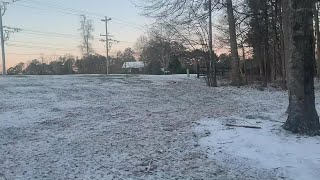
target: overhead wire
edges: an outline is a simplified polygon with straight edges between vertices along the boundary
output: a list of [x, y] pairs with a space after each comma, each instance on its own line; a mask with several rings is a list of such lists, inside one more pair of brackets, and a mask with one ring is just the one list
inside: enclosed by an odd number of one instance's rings
[[[34, 0], [21, 0], [16, 3], [11, 5], [14, 5], [38, 10], [42, 10], [46, 12], [50, 11], [74, 16], [79, 16], [83, 14], [89, 15], [90, 17], [97, 18], [101, 18], [105, 16], [101, 14], [85, 11], [62, 7], [57, 5], [41, 2]], [[48, 50], [65, 51], [69, 52], [78, 50], [80, 49], [68, 49], [56, 47], [61, 45], [55, 44], [43, 43], [16, 41], [11, 41], [15, 43], [6, 43], [8, 46], [22, 48], [28, 48], [35, 49], [33, 48]], [[25, 33], [30, 35], [45, 36], [51, 37], [66, 38], [71, 39], [80, 40], [80, 36], [72, 34], [68, 34], [56, 32], [47, 32], [29, 29], [24, 29], [19, 33]], [[138, 29], [144, 31], [144, 26], [118, 18], [113, 17], [114, 23], [120, 24], [131, 25], [130, 27]], [[37, 54], [31, 54], [7, 53], [14, 55], [39, 55]], [[117, 41], [123, 43], [127, 43], [131, 44], [135, 42], [123, 41]], [[45, 46], [34, 46], [36, 45], [47, 45]], [[18, 44], [23, 43], [25, 44]]]
[[65, 55], [57, 54], [51, 54], [37, 53], [8, 53], [6, 54], [11, 55], [26, 56], [63, 56]]
[[10, 42], [19, 43], [29, 44], [44, 45], [60, 46], [64, 46], [66, 44], [56, 44], [44, 42], [36, 42], [26, 41], [22, 41], [10, 40]]
[[70, 52], [68, 51], [74, 51], [78, 49], [70, 49], [60, 48], [41, 46], [28, 45], [24, 45], [12, 43], [6, 43], [6, 45], [15, 47], [30, 48], [35, 48], [42, 49], [53, 50], [66, 51]]
[[[44, 7], [58, 9], [53, 12], [56, 12], [70, 15], [74, 15], [79, 16], [85, 14], [93, 18], [100, 18], [98, 19], [105, 17], [103, 14], [92, 12], [80, 10], [76, 10], [76, 9], [62, 7], [57, 5], [51, 4], [46, 3], [33, 0], [20, 0], [19, 3], [13, 4], [14, 5], [31, 8], [36, 9], [41, 9], [37, 6], [42, 6]], [[145, 31], [146, 26], [139, 25], [139, 24], [118, 18], [114, 17], [110, 17], [114, 20], [119, 22], [117, 23], [121, 23], [130, 24], [132, 28], [134, 28], [138, 29], [142, 31]], [[22, 4], [20, 3], [26, 3], [28, 5]], [[37, 5], [35, 6], [30, 6], [30, 4], [33, 5]]]
[[28, 29], [21, 28], [22, 30], [22, 32], [39, 33], [37, 34], [47, 34], [56, 36], [71, 37], [79, 38], [79, 36], [77, 35], [71, 34], [67, 34], [55, 32], [50, 32], [40, 31]]

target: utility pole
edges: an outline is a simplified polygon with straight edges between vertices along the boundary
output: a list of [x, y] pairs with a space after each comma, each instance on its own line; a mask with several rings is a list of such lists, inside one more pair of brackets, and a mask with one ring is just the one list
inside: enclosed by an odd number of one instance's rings
[[[17, 1], [18, 0], [11, 0], [11, 2], [4, 2], [0, 0], [0, 33], [1, 43], [2, 55], [2, 59], [3, 75], [5, 76], [7, 74], [6, 69], [6, 63], [5, 46], [5, 41], [9, 39], [9, 34], [12, 33], [21, 31], [22, 30], [18, 28], [14, 28], [8, 27], [3, 26], [3, 20], [2, 18], [5, 13], [7, 9], [6, 6]], [[6, 28], [6, 30], [3, 29]], [[7, 34], [4, 34], [5, 33]]]
[[2, 66], [3, 70], [2, 70], [4, 77], [6, 74], [6, 64], [5, 47], [4, 42], [5, 42], [4, 38], [4, 34], [3, 25], [2, 17], [4, 13], [4, 9], [3, 8], [4, 6], [2, 2], [0, 2], [1, 3], [0, 6], [0, 29], [1, 41], [2, 57]]
[[112, 18], [108, 18], [106, 15], [105, 19], [100, 20], [103, 22], [105, 22], [106, 30], [106, 35], [102, 35], [100, 36], [105, 36], [106, 38], [106, 53], [107, 69], [107, 75], [109, 75], [109, 56], [108, 58], [109, 54], [109, 42], [108, 27], [108, 21], [112, 20], [110, 19]]

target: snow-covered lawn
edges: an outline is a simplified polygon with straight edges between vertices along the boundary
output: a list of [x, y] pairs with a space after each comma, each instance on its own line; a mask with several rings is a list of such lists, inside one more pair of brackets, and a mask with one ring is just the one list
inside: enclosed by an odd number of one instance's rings
[[[203, 118], [195, 129], [195, 134], [198, 138], [198, 142], [201, 147], [206, 148], [210, 158], [215, 159], [219, 164], [229, 169], [238, 173], [240, 172], [252, 179], [279, 179], [302, 180], [318, 180], [320, 177], [320, 137], [310, 137], [290, 134], [280, 127], [286, 120], [287, 116], [286, 112], [287, 104], [287, 93], [270, 88], [263, 92], [248, 87], [239, 89], [239, 94], [229, 94], [234, 99], [234, 103], [240, 106], [234, 111], [230, 111], [230, 114], [213, 118]], [[319, 83], [317, 83], [317, 109], [320, 113]], [[261, 127], [260, 129], [226, 126], [233, 125]], [[231, 92], [235, 90], [228, 87], [224, 90]]]
[[[288, 134], [279, 128], [279, 123], [270, 122], [268, 119], [262, 119], [258, 118], [255, 120], [236, 117], [230, 117], [225, 119], [215, 120], [205, 120], [201, 122], [203, 132], [212, 133], [208, 136], [203, 138], [198, 142], [204, 147], [208, 148], [209, 156], [230, 168], [231, 171], [239, 171], [251, 176], [254, 179], [260, 179], [261, 174], [269, 174], [270, 178], [276, 177], [279, 179], [312, 180], [318, 180], [320, 176], [320, 138], [314, 137], [293, 136]], [[224, 125], [228, 122], [240, 125], [244, 124], [249, 125], [256, 125], [262, 127], [262, 129], [231, 128]]]
[[[13, 179], [209, 179], [299, 179], [312, 179], [319, 177], [320, 141], [318, 137], [302, 137], [285, 132], [280, 128], [281, 122], [285, 120], [285, 111], [287, 104], [286, 92], [270, 88], [264, 91], [249, 87], [236, 88], [225, 86], [214, 88], [208, 88], [202, 79], [197, 79], [193, 76], [189, 78], [185, 75], [162, 76], [84, 75], [73, 76], [30, 76], [0, 77], [0, 178]], [[225, 126], [224, 123], [253, 125], [262, 127], [262, 129], [230, 128]]]

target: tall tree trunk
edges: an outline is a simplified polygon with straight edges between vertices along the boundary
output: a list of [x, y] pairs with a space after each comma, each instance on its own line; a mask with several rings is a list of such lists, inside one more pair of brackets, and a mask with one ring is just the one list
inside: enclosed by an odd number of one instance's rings
[[259, 79], [260, 81], [264, 81], [264, 48], [265, 50], [263, 43], [262, 45], [258, 45], [259, 51], [259, 55], [258, 53], [259, 57], [259, 76], [260, 74]]
[[232, 0], [227, 0], [227, 10], [229, 27], [230, 41], [231, 50], [232, 58], [232, 80], [231, 84], [234, 86], [240, 86], [240, 75], [239, 62], [239, 58], [237, 42], [236, 33], [235, 20], [234, 16]]
[[212, 22], [212, 0], [208, 0], [209, 19], [209, 40], [208, 38], [209, 44], [209, 48], [210, 60], [210, 64], [207, 75], [207, 82], [210, 87], [217, 87], [217, 70], [216, 61], [213, 56], [213, 42], [212, 35], [213, 37]]
[[314, 16], [315, 26], [316, 42], [316, 51], [317, 59], [316, 57], [317, 73], [317, 77], [320, 77], [320, 36], [319, 19], [319, 15], [318, 11], [319, 11], [317, 4], [314, 7]]
[[261, 44], [256, 42], [254, 42], [252, 46], [253, 50], [253, 59], [250, 64], [250, 81], [255, 82], [253, 81], [261, 80], [261, 61]]
[[288, 8], [284, 8], [283, 12], [287, 22], [289, 31], [287, 31], [290, 41], [286, 45], [289, 50], [288, 67], [289, 82], [288, 80], [289, 98], [288, 118], [286, 122], [283, 126], [283, 128], [294, 133], [312, 134], [317, 132], [320, 128], [319, 118], [315, 106], [314, 83], [314, 67], [315, 63], [314, 52], [313, 17], [313, 11], [314, 1], [310, 0], [306, 1], [296, 0], [286, 0]]
[[281, 59], [281, 67], [282, 81], [282, 85], [284, 89], [287, 89], [287, 79], [286, 60], [286, 56], [285, 51], [286, 53], [285, 46], [285, 39], [287, 36], [287, 32], [285, 38], [284, 29], [289, 29], [283, 25], [285, 25], [285, 23], [283, 20], [283, 13], [281, 13], [283, 9], [284, 8], [282, 7], [287, 5], [282, 3], [287, 0], [279, 0], [279, 14], [280, 32], [280, 46], [279, 50]]
[[247, 72], [248, 74], [247, 70], [247, 66], [246, 59], [245, 50], [244, 43], [242, 40], [241, 44], [242, 52], [243, 65], [244, 73], [244, 84], [248, 84], [248, 78], [247, 74], [248, 76]]
[[265, 24], [265, 26], [264, 46], [264, 80], [263, 86], [267, 86], [268, 81], [269, 83], [270, 77], [270, 69], [269, 46], [269, 20], [268, 7], [268, 2], [266, 1], [264, 6], [264, 17], [263, 17]]
[[[289, 22], [290, 18], [289, 15], [290, 9], [288, 5], [289, 1], [290, 0], [282, 0], [281, 4], [282, 6], [282, 16], [283, 32], [282, 30], [283, 36], [283, 40], [284, 58], [284, 70], [286, 78], [285, 79], [286, 83], [286, 87], [288, 88], [289, 76], [289, 67], [290, 51], [290, 47], [292, 43], [292, 38], [290, 35], [292, 34], [291, 30], [293, 29], [289, 28], [290, 23]], [[287, 111], [288, 114], [291, 108], [291, 105], [290, 102]], [[290, 92], [289, 90], [289, 102], [291, 101], [291, 97]]]
[[271, 19], [272, 27], [272, 56], [271, 73], [271, 81], [276, 81], [277, 79], [277, 48], [276, 50], [277, 44], [277, 25], [276, 27], [277, 20], [276, 22], [277, 16], [277, 11], [274, 9], [278, 8], [276, 6], [276, 2], [271, 1], [271, 6], [273, 10], [272, 11]]
[[274, 41], [273, 47], [274, 53], [274, 59], [273, 64], [274, 68], [273, 73], [274, 71], [274, 79], [275, 81], [278, 80], [278, 75], [281, 75], [281, 56], [280, 51], [279, 51], [281, 46], [280, 45], [280, 35], [278, 26], [279, 20], [279, 1], [277, 0], [273, 1], [272, 2], [274, 8], [273, 19], [273, 23]]

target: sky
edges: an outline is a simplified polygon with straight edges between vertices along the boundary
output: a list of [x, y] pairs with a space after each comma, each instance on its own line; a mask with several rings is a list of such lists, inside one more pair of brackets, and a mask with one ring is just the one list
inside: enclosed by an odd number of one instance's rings
[[7, 10], [3, 18], [3, 25], [14, 28], [21, 28], [22, 31], [10, 34], [10, 38], [5, 45], [7, 60], [6, 59], [7, 69], [21, 62], [27, 63], [34, 59], [42, 59], [39, 57], [44, 57], [44, 61], [50, 61], [66, 54], [71, 54], [75, 56], [82, 56], [79, 47], [81, 40], [80, 32], [78, 31], [80, 24], [80, 15], [85, 14], [94, 21], [94, 41], [93, 45], [95, 52], [100, 54], [105, 55], [105, 43], [98, 41], [101, 39], [100, 34], [105, 34], [105, 24], [100, 20], [107, 16], [113, 19], [109, 23], [109, 32], [113, 39], [121, 42], [112, 46], [110, 54], [113, 55], [119, 50], [123, 50], [127, 47], [133, 47], [135, 42], [138, 37], [146, 33], [148, 25], [150, 25], [152, 20], [144, 17], [140, 15], [141, 10], [134, 5], [130, 0], [20, 0], [7, 6]]

